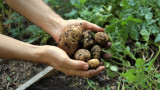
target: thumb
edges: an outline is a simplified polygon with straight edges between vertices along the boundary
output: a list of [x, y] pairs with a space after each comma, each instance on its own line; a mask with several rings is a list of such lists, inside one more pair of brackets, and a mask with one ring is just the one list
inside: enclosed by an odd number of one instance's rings
[[68, 68], [78, 70], [88, 70], [89, 66], [86, 62], [80, 60], [76, 60], [70, 59], [70, 62], [68, 62], [69, 66]]

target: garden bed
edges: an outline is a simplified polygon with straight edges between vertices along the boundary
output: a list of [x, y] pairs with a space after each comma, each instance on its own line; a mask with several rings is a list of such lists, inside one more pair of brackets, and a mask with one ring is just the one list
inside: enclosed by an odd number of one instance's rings
[[0, 75], [1, 79], [0, 77], [0, 90], [14, 90], [23, 84], [30, 79], [35, 75], [41, 71], [47, 66], [45, 65], [44, 65], [36, 63], [27, 62], [19, 61], [6, 61], [0, 64], [0, 73], [1, 71]]
[[42, 79], [38, 81], [32, 85], [28, 88], [25, 90], [63, 90], [61, 89], [66, 90], [85, 90], [89, 89], [90, 90], [95, 89], [97, 90], [98, 88], [105, 89], [110, 88], [111, 90], [115, 90], [117, 88], [116, 79], [111, 79], [108, 77], [107, 76], [105, 71], [104, 71], [100, 74], [96, 76], [89, 78], [78, 77], [72, 76], [66, 76], [66, 75], [62, 73], [57, 71], [58, 72], [56, 72], [52, 75]]

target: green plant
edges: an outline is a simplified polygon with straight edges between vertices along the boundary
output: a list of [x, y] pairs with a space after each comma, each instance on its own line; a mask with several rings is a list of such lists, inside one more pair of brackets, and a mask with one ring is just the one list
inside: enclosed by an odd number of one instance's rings
[[40, 43], [41, 44], [46, 44], [47, 41], [50, 37], [51, 39], [51, 36], [45, 32], [35, 25], [33, 25], [22, 16], [15, 12], [13, 12], [10, 16], [9, 14], [9, 18], [5, 20], [6, 21], [2, 24], [4, 25], [6, 30], [7, 30], [6, 34], [12, 37], [20, 40], [23, 41], [30, 43], [36, 42], [34, 41], [41, 40], [39, 41]]
[[[123, 0], [119, 1], [115, 0], [104, 0], [100, 1], [96, 0], [80, 0], [74, 1], [76, 0], [70, 0], [71, 3], [74, 7], [71, 12], [65, 14], [66, 19], [67, 18], [84, 19], [107, 29], [104, 31], [109, 35], [112, 45], [110, 49], [108, 50], [102, 50], [105, 52], [112, 54], [112, 58], [108, 60], [101, 60], [105, 63], [106, 69], [108, 76], [112, 76], [112, 78], [114, 78], [116, 73], [120, 75], [118, 84], [119, 90], [120, 88], [125, 89], [159, 89], [159, 75], [158, 71], [159, 65], [154, 62], [159, 62], [159, 57], [160, 57], [158, 49], [160, 46], [160, 20], [159, 15], [160, 17], [160, 11], [158, 8], [160, 5], [160, 1], [158, 0]], [[92, 88], [96, 88], [94, 86], [89, 84]]]

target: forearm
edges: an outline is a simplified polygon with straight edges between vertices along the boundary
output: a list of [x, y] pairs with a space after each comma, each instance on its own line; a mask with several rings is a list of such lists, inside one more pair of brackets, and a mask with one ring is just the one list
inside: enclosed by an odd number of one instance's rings
[[42, 51], [43, 50], [38, 48], [40, 48], [40, 46], [36, 46], [26, 43], [19, 41], [4, 35], [0, 34], [0, 58], [7, 59], [12, 59], [23, 60], [28, 61], [39, 62], [37, 61], [39, 58], [40, 54]]
[[61, 17], [54, 12], [53, 12], [51, 8], [50, 8], [41, 0], [4, 0], [7, 4], [19, 13], [24, 16], [32, 22], [43, 29], [51, 35], [53, 36], [51, 37], [56, 37], [57, 33], [59, 33], [59, 31], [58, 31], [60, 27], [62, 27], [61, 25], [64, 21]]

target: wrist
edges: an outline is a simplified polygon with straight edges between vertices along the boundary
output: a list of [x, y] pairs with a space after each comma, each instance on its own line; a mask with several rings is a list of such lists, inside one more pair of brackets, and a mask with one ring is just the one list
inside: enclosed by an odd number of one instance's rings
[[38, 46], [32, 45], [30, 49], [32, 50], [30, 52], [29, 50], [29, 55], [31, 58], [30, 59], [32, 62], [45, 63], [45, 62], [42, 58], [45, 51], [43, 47], [44, 46]]
[[62, 30], [63, 30], [66, 23], [66, 19], [65, 21], [64, 19], [57, 16], [58, 17], [51, 17], [48, 21], [46, 25], [45, 24], [43, 29], [53, 37], [56, 41], [57, 42], [58, 42], [60, 34], [61, 34]]
[[[31, 50], [33, 50], [31, 55], [33, 56], [32, 61], [35, 62], [42, 63], [48, 65], [52, 64], [50, 63], [52, 62], [48, 60], [51, 60], [47, 57], [49, 57], [48, 54], [47, 49], [48, 51], [49, 46], [47, 45], [43, 46], [36, 46]], [[54, 59], [53, 58], [53, 60], [54, 60]]]

